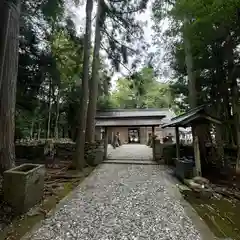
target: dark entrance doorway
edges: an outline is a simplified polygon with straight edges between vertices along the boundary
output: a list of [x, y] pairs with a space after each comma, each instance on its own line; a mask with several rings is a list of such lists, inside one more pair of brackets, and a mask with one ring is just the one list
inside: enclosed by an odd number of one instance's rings
[[140, 128], [128, 128], [128, 143], [140, 143]]

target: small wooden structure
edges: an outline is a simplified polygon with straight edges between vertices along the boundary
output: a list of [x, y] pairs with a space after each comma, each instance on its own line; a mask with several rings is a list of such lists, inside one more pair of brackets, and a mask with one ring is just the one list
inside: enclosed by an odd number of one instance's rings
[[[116, 110], [111, 110], [99, 112], [97, 112], [96, 121], [96, 127], [99, 128], [104, 128], [104, 158], [106, 159], [107, 157], [108, 135], [108, 129], [114, 127], [122, 128], [131, 127], [151, 127], [152, 131], [152, 136], [156, 135], [155, 134], [155, 127], [159, 127], [162, 123], [162, 119], [166, 116], [162, 110], [156, 109], [114, 109]], [[153, 144], [153, 161], [155, 158], [155, 144]]]
[[188, 127], [192, 127], [193, 143], [194, 150], [195, 166], [195, 174], [198, 176], [202, 176], [201, 165], [200, 151], [199, 144], [199, 140], [197, 135], [195, 131], [196, 131], [196, 126], [203, 124], [209, 123], [209, 122], [217, 124], [221, 124], [221, 121], [211, 116], [207, 113], [206, 106], [199, 106], [183, 114], [171, 119], [171, 122], [162, 126], [162, 128], [173, 127], [175, 127], [176, 135], [176, 156], [178, 161], [180, 158], [180, 148], [179, 131], [179, 127], [183, 127], [184, 128]]

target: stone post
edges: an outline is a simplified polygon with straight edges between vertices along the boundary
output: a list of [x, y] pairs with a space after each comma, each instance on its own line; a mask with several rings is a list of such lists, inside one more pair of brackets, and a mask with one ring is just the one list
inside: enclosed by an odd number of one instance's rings
[[155, 143], [155, 126], [152, 126], [152, 146], [153, 158], [154, 162], [156, 158], [155, 157], [155, 146], [156, 148]]
[[179, 128], [177, 127], [175, 127], [176, 139], [176, 157], [179, 162], [180, 156], [180, 143], [179, 132]]
[[105, 127], [104, 136], [104, 160], [108, 159], [107, 158], [107, 154], [108, 144], [108, 127]]

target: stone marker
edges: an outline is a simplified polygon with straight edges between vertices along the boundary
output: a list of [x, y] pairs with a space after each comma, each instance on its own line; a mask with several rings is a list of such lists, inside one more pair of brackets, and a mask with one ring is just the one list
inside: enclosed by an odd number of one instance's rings
[[32, 207], [42, 199], [44, 192], [44, 184], [45, 168], [43, 165], [35, 164], [23, 164], [19, 166], [11, 169], [4, 172], [4, 197], [5, 201], [9, 203], [13, 207], [15, 214], [20, 214], [25, 212]]
[[209, 185], [209, 180], [205, 178], [200, 176], [197, 176], [193, 178], [193, 181], [196, 183], [203, 185]]
[[162, 153], [163, 149], [162, 145], [163, 146], [160, 141], [161, 140], [156, 139], [158, 140], [155, 140], [155, 150], [154, 148], [155, 152], [154, 155], [155, 153], [155, 160], [157, 161], [161, 159], [162, 157]]

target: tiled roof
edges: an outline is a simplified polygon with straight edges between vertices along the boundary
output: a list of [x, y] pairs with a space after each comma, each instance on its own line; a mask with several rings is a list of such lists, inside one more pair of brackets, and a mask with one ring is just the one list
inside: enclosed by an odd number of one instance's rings
[[163, 109], [163, 112], [165, 116], [162, 120], [162, 124], [165, 124], [170, 123], [171, 119], [175, 117], [176, 117], [176, 115], [173, 111], [169, 109], [165, 109], [164, 111]]
[[110, 118], [112, 119], [100, 119], [96, 120], [96, 126], [103, 127], [112, 127], [119, 126], [117, 127], [130, 126], [136, 126], [140, 127], [147, 126], [159, 126], [161, 123], [161, 118], [158, 118], [154, 117], [156, 118], [146, 119], [138, 119], [130, 118], [132, 119], [126, 118], [116, 119]]
[[193, 121], [200, 120], [200, 119], [212, 122], [219, 124], [221, 124], [221, 121], [213, 117], [212, 117], [206, 113], [206, 109], [205, 106], [200, 106], [190, 110], [183, 114], [173, 118], [171, 120], [169, 123], [163, 125], [162, 128], [179, 126], [184, 127], [189, 127]]
[[169, 113], [169, 109], [112, 109], [114, 110], [102, 111], [97, 111], [96, 119], [105, 118], [129, 118], [134, 117], [132, 118], [141, 117], [158, 117], [162, 118], [168, 115]]

